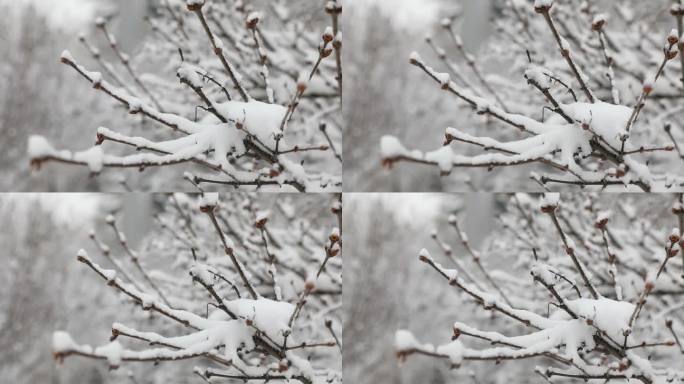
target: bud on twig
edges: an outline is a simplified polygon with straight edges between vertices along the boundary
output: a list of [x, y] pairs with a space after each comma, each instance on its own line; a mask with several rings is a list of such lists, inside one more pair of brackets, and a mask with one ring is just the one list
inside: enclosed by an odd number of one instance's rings
[[427, 262], [431, 260], [431, 257], [429, 253], [426, 249], [423, 248], [419, 253], [419, 260], [423, 262]]
[[307, 293], [310, 292], [312, 292], [315, 288], [315, 281], [312, 279], [310, 278], [306, 280], [304, 288]]
[[551, 8], [553, 4], [553, 0], [535, 0], [534, 7], [535, 12], [540, 13], [548, 13]]
[[671, 243], [672, 244], [677, 243], [680, 239], [679, 232], [679, 228], [673, 228], [668, 238]]
[[246, 23], [246, 27], [249, 29], [255, 29], [257, 26], [261, 18], [261, 14], [257, 12], [252, 12], [247, 16]]
[[333, 48], [329, 47], [323, 47], [320, 52], [322, 58], [326, 58], [332, 54], [333, 50]]
[[334, 37], [333, 31], [332, 27], [327, 26], [322, 36], [322, 38], [325, 43], [329, 43], [333, 41]]
[[676, 2], [672, 4], [672, 6], [670, 8], [670, 14], [673, 16], [679, 17], [684, 16], [684, 6], [681, 6], [683, 5]]
[[678, 33], [677, 29], [672, 29], [669, 33], [667, 37], [667, 41], [670, 45], [674, 45], [678, 43], [679, 39], [678, 37]]
[[595, 31], [601, 31], [603, 28], [607, 23], [607, 19], [605, 14], [597, 14], [594, 18], [592, 22], [592, 30]]
[[540, 205], [540, 210], [544, 213], [553, 213], [558, 208], [559, 194], [555, 193], [546, 193], [542, 198]]
[[201, 196], [199, 207], [201, 212], [206, 213], [210, 213], [216, 210], [218, 203], [218, 193], [205, 193]]
[[260, 211], [262, 212], [257, 212], [255, 220], [255, 227], [259, 229], [263, 229], [268, 221], [268, 216], [269, 218], [270, 212], [268, 211]]
[[645, 95], [646, 95], [650, 94], [653, 90], [653, 83], [652, 83], [648, 81], [643, 83], [642, 90]]
[[189, 11], [200, 11], [204, 5], [205, 1], [206, 0], [186, 0], [186, 6]]

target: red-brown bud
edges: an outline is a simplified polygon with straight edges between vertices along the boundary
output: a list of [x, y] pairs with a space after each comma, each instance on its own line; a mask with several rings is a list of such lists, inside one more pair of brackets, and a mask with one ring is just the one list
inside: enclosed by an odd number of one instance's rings
[[204, 5], [205, 1], [203, 0], [196, 0], [187, 3], [187, 9], [190, 11], [200, 11]]
[[650, 83], [644, 83], [642, 89], [643, 93], [647, 95], [651, 93], [653, 90], [653, 85]]

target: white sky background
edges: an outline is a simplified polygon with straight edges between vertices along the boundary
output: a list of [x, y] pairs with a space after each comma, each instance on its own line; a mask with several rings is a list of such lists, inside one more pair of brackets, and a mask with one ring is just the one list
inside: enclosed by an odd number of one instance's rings
[[404, 223], [419, 227], [433, 223], [436, 217], [441, 213], [440, 209], [442, 205], [442, 196], [438, 194], [424, 193], [391, 193], [389, 194], [383, 194], [381, 200], [387, 207], [395, 210], [395, 214], [398, 220]]
[[440, 7], [437, 0], [352, 0], [352, 4], [359, 7], [363, 6], [368, 7], [373, 6], [377, 6], [386, 13], [387, 16], [392, 17], [398, 27], [408, 29], [412, 31], [420, 31], [425, 30], [426, 26], [438, 20]]
[[34, 5], [38, 11], [46, 16], [51, 26], [69, 31], [79, 30], [84, 27], [87, 23], [93, 19], [97, 8], [97, 0], [0, 0], [0, 4], [4, 5], [9, 4], [16, 6], [17, 4], [26, 5]]
[[83, 228], [89, 230], [96, 215], [100, 213], [98, 209], [100, 205], [102, 195], [90, 193], [10, 193], [8, 194], [0, 194], [0, 199], [7, 198], [12, 200], [17, 203], [20, 207], [27, 207], [38, 202], [47, 210], [52, 213], [53, 217], [57, 224], [65, 225], [74, 228]]
[[[0, 0], [0, 4], [17, 4], [34, 5], [48, 17], [49, 22], [53, 23], [53, 26], [69, 29], [79, 28], [92, 20], [97, 9], [99, 0]], [[440, 8], [438, 0], [353, 0], [353, 6], [366, 6], [377, 5], [396, 21], [399, 27], [412, 29], [422, 29], [428, 24], [438, 19], [438, 13]]]
[[435, 218], [440, 214], [443, 201], [443, 195], [435, 193], [375, 193], [353, 194], [349, 195], [351, 200], [358, 204], [356, 209], [363, 214], [372, 211], [373, 207], [382, 204], [386, 208], [394, 212], [397, 221], [402, 224], [417, 228], [434, 225]]

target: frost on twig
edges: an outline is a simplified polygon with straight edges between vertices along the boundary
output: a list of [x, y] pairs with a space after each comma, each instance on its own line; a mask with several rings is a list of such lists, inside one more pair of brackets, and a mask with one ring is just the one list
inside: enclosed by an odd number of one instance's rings
[[[460, 126], [448, 127], [443, 131], [441, 148], [427, 152], [407, 149], [397, 137], [385, 136], [380, 143], [382, 164], [390, 169], [395, 162], [409, 162], [437, 167], [442, 175], [449, 175], [456, 168], [509, 168], [534, 163], [549, 174], [531, 173], [531, 182], [545, 189], [562, 186], [597, 187], [647, 191], [684, 190], [684, 175], [676, 170], [682, 166], [680, 144], [682, 139], [681, 102], [684, 97], [684, 82], [677, 81], [684, 71], [675, 58], [679, 55], [681, 31], [653, 28], [626, 16], [635, 14], [628, 3], [617, 4], [601, 13], [588, 3], [582, 8], [570, 2], [536, 1], [534, 5], [520, 1], [508, 1], [503, 16], [495, 19], [497, 34], [487, 45], [479, 61], [465, 51], [449, 17], [441, 22], [455, 55], [464, 59], [470, 70], [462, 69], [448, 59], [447, 49], [439, 45], [436, 37], [428, 37], [427, 42], [439, 58], [444, 69], [437, 69], [415, 51], [408, 60], [438, 87], [482, 118], [459, 119], [459, 125], [473, 125], [479, 133], [469, 133], [474, 127]], [[484, 76], [480, 68], [485, 64], [489, 66], [507, 66], [496, 76]], [[512, 177], [513, 170], [503, 169], [500, 178]], [[645, 8], [655, 14], [660, 8], [650, 3]], [[500, 130], [499, 126], [513, 129], [509, 135]], [[669, 17], [656, 25], [673, 22]], [[504, 78], [510, 73], [520, 77]], [[473, 74], [478, 82], [468, 80]], [[679, 16], [678, 8], [671, 13]]]
[[[72, 335], [63, 331], [54, 332], [52, 349], [55, 359], [61, 362], [71, 355], [106, 361], [111, 370], [131, 362], [178, 362], [194, 358], [202, 366], [186, 367], [187, 378], [195, 374], [208, 380], [214, 377], [248, 381], [293, 380], [303, 383], [341, 383], [341, 330], [340, 318], [342, 285], [341, 236], [338, 217], [342, 209], [340, 195], [302, 198], [268, 197], [236, 193], [220, 196], [208, 193], [201, 196], [177, 194], [169, 196], [164, 212], [156, 217], [160, 227], [140, 252], [131, 249], [115, 217], [109, 215], [106, 220], [114, 232], [120, 247], [111, 247], [101, 242], [99, 234], [92, 232], [91, 237], [104, 258], [81, 249], [76, 259], [88, 269], [92, 278], [98, 278], [121, 296], [121, 308], [131, 307], [140, 313], [150, 313], [146, 321], [133, 325], [141, 317], [120, 319], [111, 326], [110, 343], [96, 347], [77, 343]], [[116, 254], [114, 249], [123, 249], [128, 259]], [[136, 347], [135, 341], [143, 341], [148, 346]], [[151, 264], [164, 267], [158, 269], [149, 268]]]
[[[340, 126], [341, 122], [341, 70], [339, 66], [341, 43], [338, 18], [342, 5], [334, 0], [323, 6], [308, 5], [307, 14], [332, 22], [334, 27], [315, 27], [290, 15], [289, 5], [284, 1], [273, 2], [266, 11], [257, 11], [251, 4], [210, 1], [165, 2], [157, 16], [147, 19], [154, 33], [141, 52], [132, 58], [122, 50], [104, 18], [97, 18], [94, 25], [114, 54], [118, 63], [107, 62], [93, 43], [98, 37], [80, 39], [99, 67], [96, 71], [66, 50], [59, 59], [95, 88], [129, 112], [170, 130], [164, 136], [147, 130], [138, 135], [124, 134], [122, 130], [100, 127], [93, 135], [97, 146], [83, 151], [60, 150], [53, 147], [43, 136], [32, 136], [27, 144], [32, 167], [38, 170], [45, 162], [58, 162], [87, 167], [94, 176], [108, 168], [145, 169], [192, 163], [192, 185], [199, 186], [204, 184], [252, 189], [266, 188], [285, 191], [341, 190]], [[160, 65], [158, 74], [141, 74], [140, 68]], [[120, 144], [120, 152], [110, 152], [109, 145]]]
[[[672, 227], [683, 222], [682, 196], [662, 196], [646, 201], [624, 195], [604, 199], [594, 194], [548, 195], [538, 198], [534, 195], [519, 194], [506, 197], [506, 210], [500, 217], [500, 229], [494, 232], [479, 255], [477, 262], [467, 263], [467, 259], [451, 253], [451, 246], [445, 243], [440, 246], [445, 255], [432, 254], [425, 248], [418, 253], [418, 258], [434, 272], [436, 278], [443, 279], [446, 289], [461, 293], [458, 313], [462, 313], [449, 332], [451, 340], [435, 345], [420, 342], [408, 329], [396, 331], [395, 351], [401, 362], [414, 354], [447, 360], [455, 368], [477, 361], [499, 362], [532, 359], [542, 366], [525, 365], [549, 382], [587, 381], [595, 379], [628, 383], [672, 383], [684, 381], [681, 359], [684, 353], [681, 342], [684, 323], [681, 304], [684, 297], [684, 263], [682, 257], [681, 227]], [[504, 257], [505, 270], [494, 270], [498, 257]], [[485, 265], [486, 273], [477, 270], [477, 265]]]

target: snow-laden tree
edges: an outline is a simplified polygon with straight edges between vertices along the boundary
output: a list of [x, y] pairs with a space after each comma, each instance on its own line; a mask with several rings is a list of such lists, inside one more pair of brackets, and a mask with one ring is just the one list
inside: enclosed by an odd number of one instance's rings
[[[681, 196], [666, 195], [646, 198], [624, 195], [607, 198], [589, 194], [559, 195], [549, 194], [541, 197], [519, 194], [509, 197], [499, 228], [491, 233], [488, 245], [479, 250], [472, 248], [463, 230], [468, 225], [452, 215], [448, 218], [449, 228], [437, 230], [432, 234], [439, 257], [424, 249], [419, 252], [419, 259], [435, 272], [435, 279], [443, 279], [445, 289], [457, 291], [461, 299], [453, 304], [463, 307], [446, 340], [436, 346], [419, 342], [409, 330], [396, 332], [395, 347], [399, 360], [418, 354], [447, 360], [455, 368], [478, 361], [524, 365], [550, 383], [583, 380], [592, 382], [671, 383], [684, 381], [682, 336], [684, 332], [684, 269], [680, 228], [684, 222], [684, 207]], [[489, 267], [495, 257], [507, 260], [505, 271]], [[456, 254], [447, 238], [453, 239], [465, 248], [465, 254]]]
[[[510, 0], [494, 20], [496, 32], [478, 57], [467, 51], [450, 18], [444, 18], [440, 23], [449, 45], [442, 45], [443, 36], [427, 37], [427, 42], [445, 72], [435, 69], [415, 51], [410, 56], [410, 63], [424, 72], [427, 78], [461, 103], [454, 115], [458, 126], [445, 128], [442, 148], [427, 152], [407, 149], [397, 137], [385, 136], [381, 141], [382, 162], [388, 167], [399, 160], [436, 166], [445, 176], [455, 168], [493, 168], [539, 164], [546, 174], [531, 173], [531, 183], [545, 189], [566, 186], [617, 186], [638, 190], [681, 190], [684, 185], [684, 176], [674, 168], [681, 167], [684, 156], [681, 146], [684, 126], [681, 116], [684, 93], [684, 59], [678, 54], [684, 45], [680, 38], [684, 8], [680, 1], [655, 1], [646, 3], [540, 0], [536, 1]], [[486, 68], [497, 72], [487, 76]]]
[[[336, 0], [320, 3], [307, 3], [303, 10], [298, 9], [299, 2], [274, 1], [261, 4], [263, 12], [252, 2], [204, 0], [166, 0], [161, 2], [156, 15], [147, 19], [154, 34], [141, 51], [132, 57], [120, 48], [106, 18], [98, 17], [95, 21], [97, 37], [81, 35], [79, 39], [98, 67], [97, 71], [87, 68], [68, 51], [64, 51], [60, 60], [122, 108], [119, 113], [139, 115], [153, 124], [142, 124], [144, 132], [134, 135], [127, 129], [98, 128], [94, 135], [96, 146], [83, 151], [58, 150], [44, 137], [36, 135], [29, 139], [28, 150], [32, 166], [39, 169], [44, 162], [59, 162], [89, 167], [91, 174], [98, 174], [106, 168], [126, 168], [141, 169], [193, 163], [192, 172], [177, 173], [196, 186], [207, 184], [252, 188], [270, 187], [276, 189], [300, 191], [323, 190], [339, 190], [341, 186], [340, 110], [342, 77], [341, 66], [342, 38], [340, 28], [341, 4]], [[113, 63], [95, 44], [103, 39], [113, 55]], [[319, 28], [313, 19], [325, 17], [330, 26]], [[109, 144], [133, 149], [110, 153]]]
[[0, 188], [5, 191], [42, 190], [62, 190], [66, 184], [73, 190], [97, 189], [100, 179], [90, 179], [79, 173], [62, 173], [60, 178], [41, 179], [29, 177], [29, 169], [26, 159], [26, 142], [31, 134], [40, 134], [52, 137], [57, 142], [87, 144], [77, 131], [58, 129], [67, 121], [77, 127], [93, 119], [85, 118], [85, 111], [100, 111], [101, 100], [76, 100], [87, 86], [65, 87], [70, 74], [62, 71], [53, 58], [60, 53], [54, 47], [64, 41], [68, 33], [50, 22], [50, 18], [34, 7], [23, 3], [11, 4], [7, 1], [0, 1], [0, 12], [5, 16], [0, 26], [0, 57], [4, 57], [0, 65], [0, 134], [3, 150], [0, 154], [0, 170], [4, 175]]
[[[5, 284], [0, 299], [0, 348], [3, 352], [0, 357], [0, 376], [3, 382], [22, 384], [35, 383], [71, 383], [75, 382], [102, 383], [102, 375], [106, 373], [106, 367], [93, 366], [86, 361], [74, 362], [69, 371], [60, 370], [50, 363], [51, 352], [49, 347], [54, 327], [76, 329], [85, 337], [95, 336], [100, 322], [116, 313], [117, 308], [106, 305], [115, 299], [108, 295], [107, 287], [94, 281], [90, 284], [79, 279], [82, 272], [76, 263], [66, 263], [73, 258], [73, 250], [67, 250], [76, 241], [88, 241], [87, 232], [81, 228], [85, 225], [94, 224], [88, 208], [97, 203], [93, 197], [84, 197], [77, 210], [67, 208], [74, 199], [58, 194], [52, 194], [39, 196], [28, 194], [1, 194], [0, 199], [0, 223], [4, 229], [0, 235], [3, 251], [0, 255], [0, 278]], [[93, 306], [94, 301], [102, 305]]]
[[[93, 231], [90, 236], [100, 253], [94, 256], [81, 249], [76, 257], [91, 273], [88, 278], [98, 278], [118, 293], [122, 307], [135, 307], [141, 316], [112, 324], [110, 343], [96, 347], [78, 344], [69, 333], [58, 331], [53, 334], [53, 354], [59, 362], [72, 355], [105, 360], [112, 370], [130, 362], [165, 363], [164, 371], [184, 372], [188, 379], [195, 374], [208, 382], [285, 381], [294, 380], [304, 383], [341, 383], [341, 296], [342, 292], [341, 233], [341, 196], [276, 197], [234, 193], [219, 196], [214, 194], [196, 195], [170, 195], [163, 212], [156, 217], [160, 228], [151, 235], [140, 250], [134, 250], [128, 245], [124, 229], [111, 214], [106, 220], [118, 243], [116, 247], [104, 243], [104, 234]], [[189, 359], [195, 359], [196, 367], [183, 363]]]

